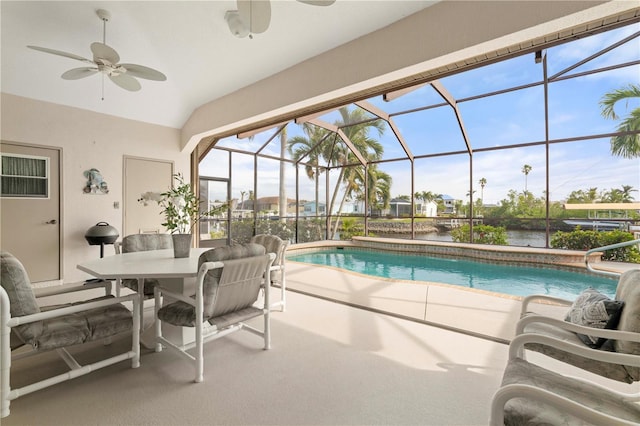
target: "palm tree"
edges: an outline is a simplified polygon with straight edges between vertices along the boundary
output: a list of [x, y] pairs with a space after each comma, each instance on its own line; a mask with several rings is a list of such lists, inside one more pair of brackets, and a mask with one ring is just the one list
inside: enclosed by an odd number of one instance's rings
[[[600, 102], [602, 116], [609, 119], [618, 119], [620, 118], [615, 112], [614, 108], [617, 103], [622, 100], [628, 100], [631, 98], [640, 98], [640, 86], [635, 84], [630, 84], [627, 86], [604, 95]], [[633, 158], [640, 157], [640, 133], [613, 136], [611, 139], [611, 154], [629, 159]], [[616, 130], [620, 132], [640, 131], [640, 107], [632, 110], [619, 124]]]
[[480, 200], [481, 198], [481, 203], [484, 204], [483, 199], [483, 195], [484, 187], [486, 186], [487, 182], [486, 177], [485, 179], [484, 177], [479, 180], [479, 183], [481, 187], [481, 195]]
[[314, 126], [304, 123], [303, 128], [304, 136], [295, 136], [287, 141], [287, 148], [293, 159], [296, 162], [304, 160], [306, 173], [308, 178], [315, 180], [315, 195], [316, 217], [319, 213], [319, 191], [318, 174], [324, 172], [325, 168], [319, 168], [319, 161], [323, 155], [318, 144], [329, 136], [329, 132], [316, 126]]
[[[306, 169], [310, 178], [315, 178], [315, 167], [322, 158], [329, 166], [341, 167], [327, 211], [329, 215], [334, 209], [340, 189], [344, 190], [337, 213], [338, 216], [347, 197], [354, 194], [356, 190], [353, 186], [357, 182], [359, 170], [365, 166], [346, 166], [358, 163], [358, 159], [349, 148], [336, 137], [327, 137], [327, 131], [322, 129], [318, 130], [307, 129], [307, 124], [304, 128], [305, 135], [290, 139], [288, 143], [293, 159], [308, 158]], [[364, 110], [357, 108], [350, 110], [345, 106], [338, 110], [341, 118], [333, 124], [341, 129], [349, 140], [367, 162], [382, 159], [383, 147], [378, 141], [370, 136], [371, 131], [377, 131], [378, 135], [382, 135], [385, 128], [381, 120], [368, 121]], [[375, 187], [368, 187], [369, 192], [376, 193]], [[331, 239], [336, 234], [334, 230]], [[324, 139], [321, 145], [317, 144]]]
[[286, 150], [287, 142], [287, 130], [285, 126], [280, 133], [280, 153], [281, 161], [279, 163], [279, 214], [281, 222], [286, 222], [287, 210], [286, 186], [285, 177], [285, 162], [281, 160], [284, 160]]
[[[392, 177], [388, 174], [378, 169], [376, 165], [372, 165], [367, 168], [367, 182], [368, 194], [367, 202], [370, 207], [382, 210], [388, 208], [391, 200], [391, 193]], [[362, 168], [358, 168], [353, 175], [353, 181], [352, 192], [356, 197], [363, 198], [365, 185], [362, 173]]]
[[527, 182], [528, 174], [531, 172], [532, 168], [530, 165], [526, 164], [525, 164], [522, 169], [522, 173], [526, 174], [525, 175], [525, 186], [524, 191], [526, 194], [527, 190]]

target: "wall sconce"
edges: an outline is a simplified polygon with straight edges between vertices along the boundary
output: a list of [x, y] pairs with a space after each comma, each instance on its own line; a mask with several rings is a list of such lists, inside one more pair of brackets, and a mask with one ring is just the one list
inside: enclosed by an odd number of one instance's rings
[[249, 33], [249, 29], [242, 20], [238, 11], [236, 10], [230, 10], [225, 12], [225, 21], [227, 22], [229, 29], [233, 35], [239, 38], [245, 38]]

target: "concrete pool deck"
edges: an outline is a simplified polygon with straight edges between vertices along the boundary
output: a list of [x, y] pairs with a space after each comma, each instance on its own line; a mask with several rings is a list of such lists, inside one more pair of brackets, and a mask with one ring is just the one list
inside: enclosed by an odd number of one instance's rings
[[[499, 341], [508, 342], [514, 337], [515, 325], [520, 315], [521, 297], [501, 294], [440, 283], [430, 282], [405, 281], [374, 277], [330, 267], [306, 264], [287, 260], [287, 288], [294, 291], [397, 316]], [[628, 269], [640, 268], [640, 265], [598, 261], [594, 266], [605, 270], [621, 272]], [[566, 308], [545, 304], [536, 304], [535, 311], [561, 317], [566, 312]], [[322, 245], [328, 247], [336, 244]]]

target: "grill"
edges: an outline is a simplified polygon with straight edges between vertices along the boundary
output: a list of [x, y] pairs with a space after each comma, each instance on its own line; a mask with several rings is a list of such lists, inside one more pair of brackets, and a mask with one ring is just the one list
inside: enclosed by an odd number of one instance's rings
[[85, 238], [90, 245], [100, 245], [100, 257], [102, 258], [104, 255], [104, 244], [112, 244], [119, 238], [119, 234], [115, 227], [111, 226], [106, 222], [100, 222], [95, 225], [89, 228], [85, 234]]

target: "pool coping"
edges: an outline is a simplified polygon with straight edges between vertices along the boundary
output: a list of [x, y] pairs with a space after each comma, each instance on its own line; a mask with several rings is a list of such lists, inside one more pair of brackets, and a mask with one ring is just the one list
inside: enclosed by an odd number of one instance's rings
[[[523, 265], [535, 267], [547, 267], [552, 266], [579, 272], [591, 274], [585, 266], [585, 251], [525, 247], [503, 246], [418, 240], [410, 240], [391, 238], [355, 237], [350, 241], [327, 240], [309, 243], [292, 244], [288, 248], [286, 253], [306, 253], [329, 248], [342, 247], [358, 248], [431, 255], [442, 257], [459, 257], [487, 262], [511, 265]], [[595, 252], [588, 256], [590, 265], [599, 264], [603, 266], [600, 252]], [[603, 270], [611, 270], [604, 266]]]

